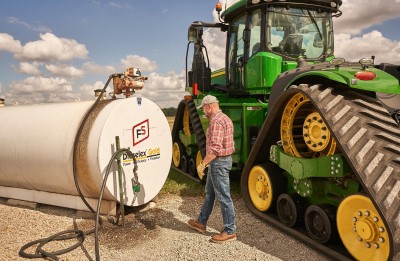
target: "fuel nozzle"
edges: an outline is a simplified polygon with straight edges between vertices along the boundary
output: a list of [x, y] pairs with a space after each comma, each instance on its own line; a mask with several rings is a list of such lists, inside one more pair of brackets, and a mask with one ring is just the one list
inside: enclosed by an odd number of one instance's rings
[[140, 68], [134, 67], [130, 67], [122, 74], [113, 74], [114, 95], [117, 94], [124, 94], [127, 98], [132, 95], [135, 91], [136, 90], [141, 90], [144, 86], [144, 81], [148, 80], [148, 76], [143, 76], [142, 77]]

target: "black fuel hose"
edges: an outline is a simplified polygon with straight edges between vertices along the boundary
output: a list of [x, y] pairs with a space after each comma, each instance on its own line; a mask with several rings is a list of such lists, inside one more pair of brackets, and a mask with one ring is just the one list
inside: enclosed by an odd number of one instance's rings
[[102, 98], [104, 93], [110, 82], [112, 78], [115, 74], [111, 75], [110, 75], [105, 85], [101, 91], [100, 95], [99, 95], [94, 103], [90, 108], [84, 117], [81, 123], [77, 133], [75, 137], [73, 149], [73, 174], [75, 186], [80, 197], [84, 203], [92, 213], [95, 213], [94, 209], [92, 208], [85, 198], [82, 192], [81, 192], [77, 176], [77, 152], [79, 141], [80, 138], [84, 127], [89, 117], [94, 110], [97, 106]]
[[[53, 235], [49, 237], [33, 241], [26, 244], [20, 249], [19, 254], [21, 257], [28, 258], [49, 258], [53, 260], [59, 260], [58, 255], [60, 255], [69, 252], [82, 245], [84, 240], [86, 236], [90, 234], [95, 233], [95, 249], [96, 261], [100, 261], [99, 248], [99, 241], [98, 237], [99, 225], [103, 225], [100, 218], [100, 213], [101, 203], [105, 188], [108, 177], [115, 159], [122, 153], [126, 153], [132, 160], [133, 158], [134, 167], [133, 169], [134, 175], [137, 179], [137, 174], [136, 172], [138, 168], [136, 159], [133, 153], [128, 149], [118, 149], [112, 156], [107, 166], [101, 189], [96, 211], [95, 228], [87, 232], [78, 229], [74, 230], [66, 230]], [[60, 250], [53, 252], [48, 252], [43, 250], [43, 246], [48, 243], [52, 241], [68, 240], [76, 237], [79, 241], [75, 244], [65, 249]], [[25, 250], [34, 245], [38, 245], [36, 248], [35, 254], [30, 254], [25, 252]]]
[[[98, 200], [97, 208], [96, 212], [95, 233], [95, 249], [96, 261], [100, 260], [99, 251], [99, 243], [98, 234], [99, 226], [98, 228], [99, 222], [100, 210], [101, 206], [102, 198], [108, 177], [109, 174], [112, 166], [112, 164], [117, 157], [122, 153], [127, 153], [127, 154], [134, 162], [134, 169], [133, 167], [134, 176], [137, 177], [136, 171], [138, 170], [137, 163], [136, 158], [135, 158], [133, 153], [128, 149], [118, 149], [112, 156], [107, 166], [107, 167], [103, 182], [100, 192], [100, 196]], [[120, 202], [121, 205], [124, 202]]]
[[[53, 260], [58, 260], [57, 256], [71, 251], [80, 246], [81, 246], [87, 234], [80, 230], [66, 230], [61, 232], [60, 232], [49, 237], [33, 241], [24, 245], [19, 251], [19, 255], [25, 258], [31, 258], [29, 259], [38, 258], [43, 258], [47, 257]], [[68, 248], [53, 252], [48, 252], [43, 250], [43, 246], [48, 243], [52, 241], [69, 240], [77, 237], [78, 241], [75, 245], [68, 247]], [[36, 249], [35, 254], [30, 254], [25, 252], [25, 250], [34, 245], [38, 245]]]

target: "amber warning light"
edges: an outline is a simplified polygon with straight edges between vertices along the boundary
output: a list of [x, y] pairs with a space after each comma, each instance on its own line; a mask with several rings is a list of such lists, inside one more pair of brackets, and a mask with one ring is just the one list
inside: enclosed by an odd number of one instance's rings
[[222, 4], [221, 3], [217, 3], [215, 8], [218, 13], [222, 11]]

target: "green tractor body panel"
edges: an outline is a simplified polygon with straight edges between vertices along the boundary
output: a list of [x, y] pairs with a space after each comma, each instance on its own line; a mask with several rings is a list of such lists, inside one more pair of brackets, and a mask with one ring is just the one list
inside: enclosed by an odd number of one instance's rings
[[[211, 75], [211, 83], [214, 85], [226, 85], [226, 80], [225, 69], [218, 69], [220, 70], [213, 71]], [[192, 88], [188, 88], [191, 89], [188, 91], [191, 91]]]
[[274, 54], [263, 52], [259, 52], [250, 58], [246, 66], [246, 74], [245, 83], [248, 91], [254, 94], [269, 94], [272, 86], [278, 76], [282, 71], [282, 57]]
[[[310, 159], [300, 158], [293, 156], [289, 155], [283, 151], [281, 147], [275, 145], [271, 146], [270, 155], [270, 160], [278, 165], [283, 169], [287, 171], [295, 179], [299, 179], [324, 177], [329, 178], [340, 178], [351, 171], [343, 155], [339, 154], [332, 154], [334, 155]], [[330, 168], [330, 172], [325, 171]]]
[[[355, 193], [359, 190], [359, 185], [357, 182], [344, 180], [345, 175], [350, 173], [351, 169], [345, 158], [342, 154], [336, 154], [329, 156], [311, 159], [298, 158], [285, 153], [281, 147], [277, 145], [272, 145], [270, 151], [270, 160], [284, 170], [288, 180], [288, 191], [298, 194], [307, 199], [310, 204], [330, 204], [335, 206], [339, 205], [341, 199], [348, 195]], [[327, 178], [332, 180], [336, 180], [338, 182], [330, 182], [326, 179], [322, 178]], [[326, 172], [327, 168], [330, 172]]]
[[356, 73], [365, 71], [358, 67], [342, 67], [339, 69], [329, 69], [322, 71], [309, 71], [301, 74], [293, 78], [287, 87], [294, 82], [301, 81], [301, 78], [312, 76], [318, 77], [322, 77], [334, 82], [340, 83], [349, 87], [361, 90], [383, 93], [392, 94], [400, 94], [400, 89], [399, 80], [391, 75], [385, 72], [375, 68], [371, 68], [366, 71], [371, 72], [376, 75], [375, 79], [366, 81], [360, 80], [354, 77]]
[[186, 134], [182, 131], [180, 131], [179, 134], [179, 138], [186, 147], [187, 147], [191, 145], [197, 144], [196, 138], [195, 135], [184, 135]]
[[[264, 122], [265, 117], [267, 113], [268, 105], [267, 103], [261, 103], [253, 98], [234, 98], [219, 94], [220, 93], [212, 93], [212, 95], [216, 96], [219, 101], [221, 110], [229, 116], [234, 125], [234, 132], [235, 152], [232, 156], [234, 162], [238, 164], [238, 166], [234, 166], [233, 170], [240, 170], [246, 161], [251, 148], [254, 144], [256, 138], [260, 129]], [[203, 127], [204, 132], [206, 132], [209, 123], [207, 118], [200, 109], [199, 114]], [[197, 99], [195, 102], [196, 106], [200, 106], [201, 100]]]
[[[179, 105], [172, 132], [175, 148], [185, 148], [183, 155], [189, 155], [192, 164], [205, 156], [206, 136], [209, 121], [201, 109], [197, 109], [205, 95], [214, 95], [218, 99], [221, 110], [230, 117], [234, 125], [235, 152], [232, 156], [233, 164], [231, 175], [240, 176], [242, 193], [245, 202], [251, 212], [274, 225], [280, 222], [283, 230], [336, 259], [383, 260], [400, 257], [400, 232], [400, 162], [400, 66], [386, 63], [374, 66], [374, 57], [360, 57], [360, 61], [348, 62], [334, 55], [332, 18], [340, 16], [342, 0], [276, 0], [264, 1], [240, 0], [224, 11], [220, 17], [221, 23], [194, 22], [189, 29], [189, 42], [194, 44], [194, 55], [186, 86], [192, 98], [183, 100]], [[205, 27], [218, 29], [227, 33], [226, 68], [211, 72], [202, 37]], [[327, 234], [338, 228], [345, 250], [338, 252], [334, 241], [332, 247], [320, 238], [321, 219], [335, 229], [321, 232]], [[364, 240], [357, 230], [359, 220], [368, 224], [369, 233], [378, 235], [359, 248], [347, 243], [348, 236], [355, 241]], [[306, 231], [292, 227], [291, 219], [300, 215], [306, 220]], [[341, 222], [354, 219], [354, 224], [337, 227], [331, 216]], [[368, 245], [374, 245], [375, 252], [364, 252]], [[276, 213], [269, 214], [269, 208], [264, 208], [265, 200]], [[268, 201], [268, 190], [273, 186], [272, 200]], [[375, 213], [371, 219], [357, 213]], [[348, 204], [347, 198], [355, 200], [356, 204]], [[315, 216], [321, 215], [320, 220], [314, 221]], [[388, 231], [386, 235], [382, 235], [381, 230]], [[184, 127], [188, 121], [191, 127]]]

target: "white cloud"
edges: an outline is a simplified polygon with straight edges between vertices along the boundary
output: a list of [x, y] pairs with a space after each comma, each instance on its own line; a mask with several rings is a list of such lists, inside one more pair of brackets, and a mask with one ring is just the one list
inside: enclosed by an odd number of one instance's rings
[[0, 33], [0, 51], [4, 51], [12, 53], [17, 53], [21, 51], [22, 50], [22, 46], [20, 41], [19, 40], [15, 40], [11, 35], [4, 33]]
[[5, 95], [3, 94], [2, 93], [2, 83], [0, 83], [0, 97], [1, 99], [5, 99]]
[[340, 33], [359, 34], [364, 29], [366, 29], [372, 26], [394, 18], [399, 18], [400, 9], [399, 0], [377, 0], [373, 1], [369, 0], [343, 0], [343, 3], [340, 9], [343, 13], [339, 18], [334, 19], [334, 25], [335, 33]]
[[118, 3], [114, 2], [109, 2], [109, 6], [117, 8], [122, 8], [122, 5]]
[[[19, 105], [28, 104], [66, 102], [70, 102], [78, 100], [95, 100], [94, 90], [104, 88], [104, 82], [98, 81], [93, 84], [82, 84], [77, 91], [74, 91], [72, 82], [60, 77], [46, 77], [40, 76], [38, 77], [29, 77], [24, 80], [12, 82], [9, 87], [8, 91], [5, 95], [6, 101], [10, 104], [18, 103]], [[147, 75], [148, 79], [145, 83], [145, 87], [141, 90], [136, 91], [135, 96], [148, 98], [157, 104], [160, 108], [177, 107], [179, 103], [182, 99], [185, 93], [185, 74], [183, 70], [179, 75], [174, 72], [167, 73], [162, 75], [154, 72]], [[106, 90], [107, 96], [112, 90], [112, 81]]]
[[33, 63], [21, 62], [19, 65], [19, 67], [15, 69], [20, 73], [25, 74], [38, 76], [42, 74], [39, 69], [40, 63], [34, 62]]
[[22, 60], [27, 60], [47, 62], [56, 61], [67, 61], [75, 59], [82, 59], [87, 58], [88, 51], [84, 45], [79, 43], [73, 39], [61, 38], [51, 33], [47, 33], [40, 35], [41, 40], [26, 43], [22, 48], [21, 52], [15, 52], [15, 58]]
[[156, 62], [154, 61], [152, 61], [145, 57], [143, 57], [136, 55], [135, 55], [130, 54], [126, 56], [125, 59], [121, 59], [121, 63], [124, 68], [135, 67], [141, 68], [142, 72], [146, 71], [147, 72], [151, 72], [156, 70], [157, 68], [158, 67]]
[[[210, 66], [211, 70], [216, 70], [225, 67], [225, 59], [226, 37], [226, 32], [222, 32], [218, 29], [214, 28], [209, 28], [204, 30], [203, 35], [203, 40], [204, 44], [207, 48], [209, 58], [210, 62]], [[228, 0], [221, 2], [223, 7], [223, 11], [221, 13], [227, 8], [239, 1], [237, 0]], [[213, 22], [219, 22], [218, 15], [214, 8], [212, 13], [213, 17]]]
[[400, 41], [393, 41], [384, 37], [380, 32], [376, 31], [372, 31], [359, 37], [352, 37], [348, 34], [341, 34], [335, 35], [335, 53], [337, 57], [342, 57], [349, 61], [357, 61], [362, 58], [368, 58], [375, 54], [375, 65], [383, 62], [387, 62], [396, 64], [400, 64]]
[[380, 32], [375, 30], [367, 33], [359, 34], [374, 25], [379, 24], [391, 19], [399, 18], [400, 9], [399, 0], [381, 0], [377, 1], [359, 0], [343, 0], [343, 4], [341, 8], [342, 16], [333, 19], [335, 36], [335, 55], [344, 58], [349, 61], [357, 61], [362, 58], [367, 57], [376, 56], [375, 65], [384, 62], [400, 64], [400, 40], [390, 40]]
[[176, 72], [171, 72], [163, 75], [153, 72], [148, 75], [148, 79], [145, 83], [145, 87], [141, 90], [136, 91], [136, 95], [140, 97], [145, 97], [152, 100], [154, 102], [160, 107], [162, 108], [177, 107], [180, 101], [182, 100], [185, 93], [185, 72], [183, 71], [179, 74], [174, 73]]
[[63, 101], [73, 101], [76, 95], [72, 91], [72, 86], [70, 82], [65, 79], [61, 78], [48, 78], [40, 76], [38, 77], [29, 77], [23, 80], [19, 81], [12, 82], [9, 87], [9, 89], [5, 96], [7, 101], [10, 103], [26, 104], [39, 103], [60, 102]]
[[208, 29], [204, 31], [203, 35], [204, 37], [203, 42], [207, 49], [208, 54], [210, 62], [210, 66], [211, 70], [215, 70], [217, 69], [224, 68], [225, 66], [225, 57], [226, 37], [226, 33], [222, 32], [218, 29]]
[[58, 77], [75, 78], [79, 78], [83, 77], [85, 73], [84, 72], [83, 70], [75, 68], [76, 67], [61, 64], [59, 65], [51, 64], [49, 65], [45, 65], [45, 68], [55, 76]]
[[133, 6], [132, 6], [129, 4], [123, 4], [111, 1], [112, 2], [108, 2], [108, 6], [119, 9], [128, 9], [132, 10], [134, 9]]
[[43, 32], [51, 32], [51, 29], [46, 26], [40, 25], [34, 26], [36, 25], [32, 25], [26, 22], [22, 21], [15, 17], [7, 17], [7, 19], [6, 19], [8, 23], [21, 25], [29, 29], [29, 30]]
[[93, 62], [87, 62], [82, 65], [82, 70], [84, 70], [86, 72], [97, 74], [103, 74], [110, 75], [117, 72], [117, 69], [113, 66], [102, 66], [97, 64]]
[[[106, 84], [102, 83], [104, 82], [98, 81], [93, 84], [84, 84], [79, 87], [79, 94], [76, 96], [81, 100], [92, 100], [96, 99], [94, 92], [94, 90], [99, 89], [103, 89], [104, 85]], [[107, 89], [106, 92], [108, 93], [110, 92], [110, 88], [112, 88], [112, 82]]]

